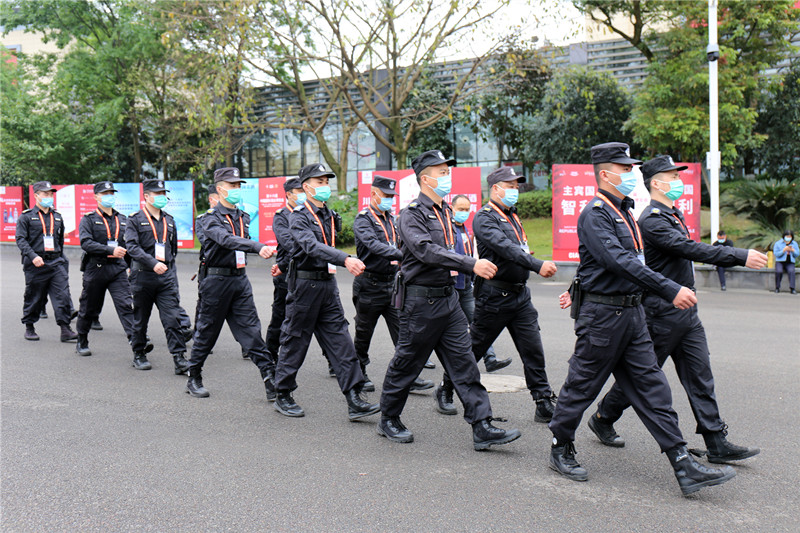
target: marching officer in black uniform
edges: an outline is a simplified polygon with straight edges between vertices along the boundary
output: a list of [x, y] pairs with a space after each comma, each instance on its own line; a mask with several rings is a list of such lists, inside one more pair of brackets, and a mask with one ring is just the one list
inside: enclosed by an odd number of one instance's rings
[[[702, 434], [708, 449], [709, 462], [716, 463], [743, 459], [759, 454], [759, 449], [738, 446], [726, 441], [727, 427], [721, 418], [714, 391], [714, 383], [705, 331], [698, 315], [697, 308], [679, 309], [655, 294], [646, 293], [643, 300], [647, 323], [659, 366], [663, 366], [667, 358], [671, 356], [697, 422], [696, 432]], [[727, 267], [739, 265], [759, 269], [767, 265], [767, 256], [755, 250], [740, 249], [729, 246], [713, 246], [692, 240], [682, 212], [673, 204], [684, 193], [679, 171], [686, 170], [686, 166], [676, 166], [670, 156], [659, 156], [644, 163], [641, 168], [645, 184], [651, 192], [651, 204], [642, 212], [639, 221], [645, 246], [645, 260], [648, 267], [682, 286], [694, 287], [693, 261]], [[616, 383], [599, 404], [597, 412], [589, 419], [589, 427], [605, 445], [620, 447], [625, 445], [612, 426], [630, 404], [620, 386]]]
[[472, 350], [479, 361], [504, 328], [508, 329], [523, 363], [526, 383], [536, 405], [534, 421], [546, 423], [551, 420], [554, 408], [555, 398], [546, 374], [544, 350], [541, 338], [537, 310], [533, 307], [527, 281], [531, 270], [546, 278], [552, 277], [558, 269], [554, 262], [536, 259], [531, 253], [527, 243], [527, 236], [516, 213], [519, 183], [525, 182], [525, 177], [516, 175], [511, 167], [501, 167], [486, 177], [490, 190], [490, 201], [476, 213], [473, 224], [479, 255], [497, 265], [497, 274], [491, 279], [478, 278], [475, 287], [476, 302], [473, 322], [470, 326]]
[[591, 155], [599, 190], [597, 196], [583, 209], [578, 222], [580, 264], [571, 289], [571, 300], [577, 340], [565, 383], [561, 389], [550, 426], [553, 436], [550, 458], [550, 468], [574, 481], [587, 481], [588, 473], [575, 460], [574, 435], [584, 411], [596, 397], [612, 372], [641, 419], [671, 462], [683, 494], [687, 495], [704, 487], [724, 483], [736, 475], [730, 466], [720, 470], [700, 466], [687, 451], [672, 404], [671, 392], [664, 373], [657, 363], [641, 303], [644, 288], [680, 309], [689, 309], [697, 303], [694, 292], [645, 266], [642, 234], [629, 210], [634, 204], [629, 196], [638, 181], [631, 166], [642, 162], [630, 158], [628, 145], [621, 143], [606, 143], [592, 147]]
[[153, 304], [157, 306], [174, 364], [175, 374], [185, 373], [189, 366], [184, 356], [186, 350], [184, 337], [181, 331], [179, 315], [179, 290], [176, 276], [170, 274], [170, 269], [174, 269], [177, 250], [177, 232], [173, 217], [162, 210], [168, 203], [164, 181], [159, 179], [149, 179], [142, 182], [146, 207], [129, 216], [125, 236], [127, 251], [131, 258], [130, 281], [133, 294], [134, 327], [132, 345], [134, 355], [133, 366], [139, 370], [150, 370], [152, 366], [146, 355], [148, 325]]
[[490, 280], [498, 268], [488, 260], [457, 254], [454, 250], [455, 240], [451, 209], [443, 199], [451, 190], [450, 166], [455, 164], [454, 160], [445, 158], [440, 151], [427, 151], [413, 160], [412, 165], [421, 189], [419, 197], [400, 213], [398, 224], [398, 236], [402, 253], [401, 270], [396, 290], [395, 304], [400, 310], [399, 336], [395, 353], [386, 372], [380, 404], [382, 416], [377, 429], [378, 434], [396, 442], [413, 442], [413, 433], [403, 425], [400, 419], [411, 386], [434, 350], [454, 384], [455, 390], [465, 408], [464, 419], [473, 426], [473, 445], [476, 450], [484, 450], [490, 446], [508, 443], [520, 437], [519, 430], [502, 430], [491, 425], [492, 414], [488, 393], [481, 383], [476, 360], [472, 353], [467, 321], [454, 288], [454, 279], [459, 272], [472, 272]]
[[[394, 346], [398, 341], [399, 315], [391, 301], [392, 286], [402, 254], [397, 246], [397, 240], [395, 220], [391, 212], [396, 194], [396, 181], [376, 175], [371, 188], [370, 205], [357, 215], [353, 226], [358, 257], [362, 259], [366, 268], [362, 275], [355, 278], [353, 285], [353, 302], [356, 310], [354, 346], [366, 381], [363, 391], [375, 391], [374, 383], [367, 377], [366, 368], [370, 361], [368, 352], [374, 330], [380, 317], [384, 318]], [[418, 378], [412, 384], [411, 391], [427, 390], [433, 387], [433, 381]]]
[[288, 292], [287, 274], [295, 248], [290, 227], [290, 215], [297, 205], [305, 204], [306, 196], [298, 178], [290, 178], [285, 181], [283, 186], [287, 203], [286, 207], [278, 209], [274, 214], [273, 223], [273, 230], [278, 244], [276, 254], [276, 262], [272, 268], [274, 290], [271, 319], [267, 329], [266, 338], [268, 352], [271, 359], [276, 365], [280, 347], [281, 327], [286, 315], [286, 299]]
[[25, 339], [33, 341], [39, 341], [34, 325], [39, 319], [48, 295], [53, 304], [56, 321], [61, 330], [61, 342], [76, 341], [77, 335], [70, 327], [72, 303], [69, 294], [68, 278], [66, 268], [66, 259], [63, 255], [64, 227], [62, 216], [53, 209], [55, 188], [47, 180], [33, 183], [35, 206], [22, 212], [16, 224], [16, 244], [20, 250], [26, 286], [24, 296], [22, 323], [26, 326]]
[[331, 194], [329, 179], [336, 176], [320, 164], [310, 164], [300, 169], [299, 178], [308, 200], [291, 212], [290, 223], [296, 246], [289, 273], [289, 291], [286, 302], [286, 318], [282, 326], [281, 347], [275, 374], [275, 385], [277, 392], [275, 407], [282, 415], [293, 417], [304, 416], [304, 411], [293, 399], [291, 393], [297, 386], [295, 377], [305, 358], [312, 334], [316, 337], [333, 366], [340, 388], [346, 397], [350, 420], [355, 420], [377, 413], [380, 406], [366, 402], [361, 395], [365, 381], [350, 337], [335, 278], [336, 266], [344, 266], [356, 277], [364, 272], [364, 262], [335, 248], [337, 232], [341, 229], [341, 218], [325, 205]]
[[259, 369], [268, 398], [274, 393], [270, 379], [273, 366], [267, 354], [266, 344], [261, 336], [261, 325], [254, 302], [252, 288], [246, 273], [246, 253], [255, 253], [266, 259], [274, 255], [274, 249], [250, 239], [249, 234], [250, 216], [236, 207], [241, 199], [241, 180], [238, 168], [228, 168], [215, 169], [214, 180], [220, 202], [204, 216], [203, 229], [203, 262], [201, 269], [199, 290], [200, 310], [197, 318], [186, 391], [194, 397], [207, 397], [211, 394], [203, 385], [202, 368], [219, 336], [223, 323], [227, 321], [233, 335], [251, 360]]
[[81, 263], [81, 270], [83, 274], [83, 288], [79, 303], [79, 312], [76, 325], [78, 336], [76, 351], [81, 356], [91, 356], [88, 341], [88, 334], [102, 309], [106, 289], [110, 294], [121, 324], [130, 343], [132, 341], [134, 326], [132, 295], [127, 272], [128, 264], [125, 236], [127, 217], [114, 210], [116, 189], [111, 181], [103, 181], [94, 185], [94, 196], [97, 203], [97, 209], [85, 214], [79, 225], [80, 243], [84, 253]]

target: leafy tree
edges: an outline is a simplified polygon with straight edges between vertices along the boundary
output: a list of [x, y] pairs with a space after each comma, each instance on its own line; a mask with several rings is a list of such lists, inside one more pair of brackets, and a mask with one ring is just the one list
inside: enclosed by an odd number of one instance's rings
[[722, 196], [721, 201], [723, 214], [734, 214], [748, 218], [755, 223], [755, 227], [749, 230], [739, 239], [741, 245], [758, 247], [762, 249], [769, 249], [771, 245], [784, 230], [800, 227], [800, 180], [759, 179], [745, 181], [730, 189]]
[[756, 131], [766, 137], [767, 141], [755, 152], [756, 164], [772, 177], [784, 177], [788, 179], [800, 179], [800, 61], [795, 60], [784, 77], [776, 81], [770, 91], [761, 102]]
[[[407, 117], [405, 128], [411, 128], [410, 121], [422, 121], [436, 112], [430, 110], [437, 108], [452, 97], [446, 87], [440, 82], [426, 73], [412, 90], [402, 113]], [[455, 146], [452, 134], [452, 126], [453, 122], [449, 116], [440, 119], [429, 127], [415, 132], [409, 144], [408, 158], [411, 160], [426, 150], [437, 149], [452, 156], [455, 152]]]
[[519, 127], [524, 128], [523, 135], [530, 141], [524, 146], [523, 155], [526, 163], [539, 161], [547, 168], [556, 163], [575, 163], [588, 162], [590, 147], [596, 144], [611, 141], [630, 142], [629, 135], [622, 130], [630, 110], [630, 97], [610, 74], [593, 71], [581, 67], [557, 71], [551, 80], [547, 83], [540, 110], [532, 119], [519, 121]]

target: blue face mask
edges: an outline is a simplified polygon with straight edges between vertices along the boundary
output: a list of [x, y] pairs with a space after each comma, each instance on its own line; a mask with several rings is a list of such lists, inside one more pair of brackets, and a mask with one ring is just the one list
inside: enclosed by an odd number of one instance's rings
[[168, 203], [168, 198], [164, 195], [156, 195], [153, 202], [153, 206], [158, 209], [163, 209]]
[[469, 217], [469, 212], [467, 211], [455, 211], [453, 217], [455, 222], [459, 224], [462, 224], [466, 222]]
[[784, 241], [787, 243], [791, 243], [792, 239], [792, 237], [787, 235], [788, 236], [784, 236]]
[[296, 201], [296, 205], [301, 205], [307, 202], [307, 196], [305, 192], [302, 192], [297, 194]]
[[379, 209], [384, 212], [390, 211], [392, 209], [394, 202], [394, 196], [390, 197], [382, 198], [378, 206]]
[[115, 195], [111, 194], [106, 194], [102, 196], [101, 195], [100, 205], [103, 207], [109, 208], [113, 208], [115, 204]]
[[437, 187], [433, 188], [433, 192], [437, 194], [441, 198], [443, 198], [449, 194], [450, 194], [452, 187], [452, 179], [450, 175], [438, 177], [437, 180]]
[[227, 190], [226, 201], [230, 203], [235, 206], [241, 201], [241, 188], [235, 188]]
[[315, 193], [313, 196], [313, 198], [319, 201], [326, 202], [330, 198], [331, 194], [331, 189], [329, 185], [320, 186], [315, 188]]
[[635, 189], [637, 182], [636, 174], [632, 171], [627, 172], [622, 174], [618, 174], [610, 171], [606, 171], [606, 172], [620, 176], [622, 182], [618, 185], [611, 184], [624, 196], [628, 196]]
[[41, 199], [39, 203], [40, 203], [42, 207], [48, 208], [48, 209], [53, 207], [54, 203], [54, 198], [52, 197], [45, 197]]
[[514, 206], [518, 202], [519, 193], [518, 189], [504, 189], [504, 197], [500, 199], [504, 205], [510, 208]]
[[726, 239], [724, 238], [718, 238], [717, 241], [722, 244], [726, 242]]

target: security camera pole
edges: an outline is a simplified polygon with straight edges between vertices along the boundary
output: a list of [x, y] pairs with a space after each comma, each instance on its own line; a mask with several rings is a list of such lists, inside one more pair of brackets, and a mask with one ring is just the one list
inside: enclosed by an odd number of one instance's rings
[[718, 137], [718, 70], [719, 48], [717, 40], [717, 6], [718, 0], [709, 0], [708, 20], [709, 42], [707, 49], [707, 56], [709, 63], [709, 105], [710, 127], [710, 150], [707, 154], [707, 167], [709, 171], [711, 220], [711, 236], [716, 235], [719, 230], [719, 177], [721, 160]]

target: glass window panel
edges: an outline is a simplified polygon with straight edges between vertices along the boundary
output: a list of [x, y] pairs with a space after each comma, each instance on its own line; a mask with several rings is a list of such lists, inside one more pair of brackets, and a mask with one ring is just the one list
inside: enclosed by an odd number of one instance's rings
[[286, 164], [285, 175], [296, 175], [302, 166], [301, 153], [301, 132], [287, 129], [283, 131], [284, 139], [284, 151]]
[[280, 130], [268, 130], [265, 140], [267, 144], [268, 160], [268, 167], [267, 172], [269, 176], [279, 176], [284, 175], [283, 150], [283, 137]]

